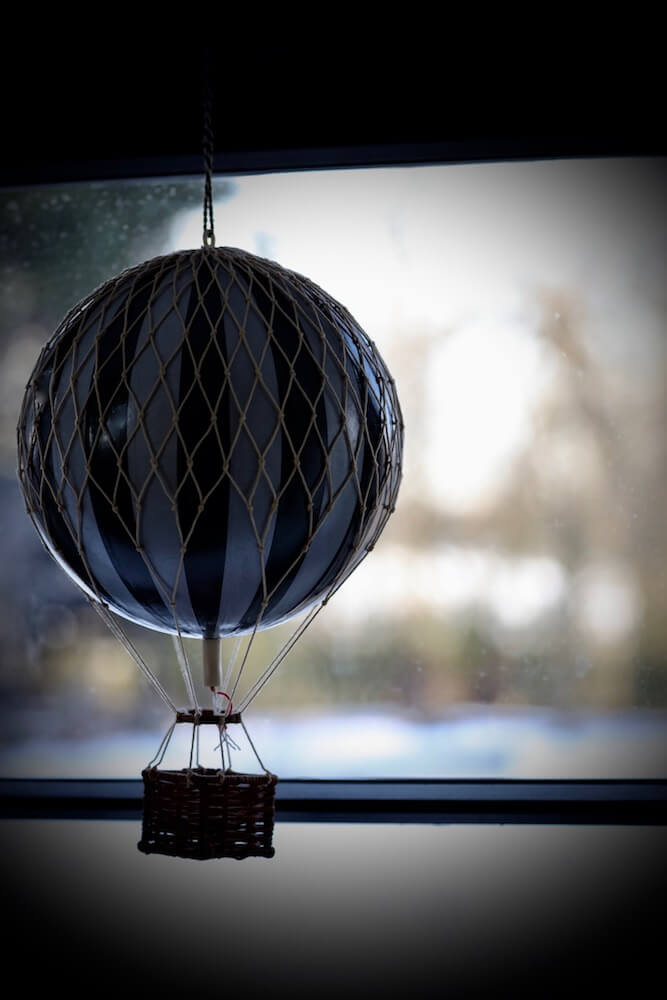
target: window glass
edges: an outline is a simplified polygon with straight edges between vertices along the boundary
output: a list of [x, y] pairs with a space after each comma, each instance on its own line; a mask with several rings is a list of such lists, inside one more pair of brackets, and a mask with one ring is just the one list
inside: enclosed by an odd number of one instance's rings
[[[654, 777], [667, 773], [667, 547], [663, 519], [667, 503], [667, 397], [664, 160], [631, 158], [282, 173], [215, 180], [216, 243], [244, 248], [306, 275], [345, 304], [376, 344], [396, 380], [406, 425], [404, 477], [395, 514], [372, 552], [316, 619], [245, 714], [247, 727], [266, 765], [284, 777]], [[162, 252], [201, 245], [202, 182], [185, 178], [4, 190], [0, 196], [0, 490], [4, 528], [0, 536], [0, 682], [4, 711], [0, 765], [5, 776], [136, 776], [153, 755], [171, 719], [137, 668], [63, 571], [45, 553], [24, 509], [16, 478], [16, 426], [24, 387], [41, 348], [71, 305], [119, 270]], [[170, 640], [127, 623], [127, 629], [177, 703], [187, 700]], [[283, 626], [260, 635], [247, 668], [247, 687], [291, 630]]]

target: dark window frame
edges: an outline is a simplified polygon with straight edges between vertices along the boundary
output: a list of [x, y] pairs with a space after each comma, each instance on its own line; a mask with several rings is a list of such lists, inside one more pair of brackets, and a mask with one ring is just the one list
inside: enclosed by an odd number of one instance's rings
[[[214, 154], [213, 169], [216, 175], [256, 174], [288, 171], [526, 161], [572, 158], [653, 157], [667, 155], [667, 149], [661, 133], [609, 133], [602, 134], [486, 136], [420, 141], [389, 142], [375, 141], [363, 145], [340, 143], [283, 148], [235, 149]], [[95, 158], [85, 159], [54, 158], [47, 153], [38, 159], [16, 155], [6, 157], [0, 165], [0, 187], [138, 179], [145, 178], [203, 175], [201, 153], [181, 152], [164, 156], [146, 155], [137, 158], [126, 151], [116, 157], [104, 147]]]
[[[667, 780], [563, 780], [367, 779], [343, 780], [280, 779], [276, 788], [276, 822], [474, 824], [576, 824], [667, 825]], [[137, 779], [1, 779], [0, 784], [0, 818], [29, 819], [139, 820], [142, 814], [143, 782]]]

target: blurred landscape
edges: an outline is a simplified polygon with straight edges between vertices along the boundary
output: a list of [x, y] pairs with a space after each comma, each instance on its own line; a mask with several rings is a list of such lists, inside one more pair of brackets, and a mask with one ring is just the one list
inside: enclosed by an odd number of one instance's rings
[[[626, 159], [328, 171], [224, 179], [215, 183], [217, 243], [245, 248], [307, 275], [346, 305], [377, 345], [395, 378], [407, 427], [404, 475], [397, 509], [377, 546], [307, 630], [247, 713], [247, 725], [266, 765], [284, 776], [653, 777], [667, 775], [667, 442], [667, 342], [665, 161]], [[136, 776], [153, 755], [171, 719], [138, 670], [68, 578], [44, 551], [25, 512], [16, 477], [16, 423], [26, 383], [43, 345], [71, 306], [112, 274], [151, 256], [201, 243], [201, 180], [182, 179], [3, 190], [0, 196], [0, 501], [0, 690], [3, 702], [0, 766], [5, 776]], [[127, 629], [178, 705], [186, 701], [170, 640], [127, 623]], [[259, 635], [242, 681], [246, 691], [292, 630], [286, 625]], [[188, 649], [198, 665], [198, 643], [189, 639]]]

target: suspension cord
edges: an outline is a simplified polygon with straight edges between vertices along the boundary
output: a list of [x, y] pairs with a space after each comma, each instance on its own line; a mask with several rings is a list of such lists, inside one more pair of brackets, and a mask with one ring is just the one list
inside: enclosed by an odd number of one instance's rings
[[215, 247], [215, 239], [213, 209], [212, 182], [214, 144], [213, 125], [213, 100], [211, 70], [207, 65], [203, 72], [203, 134], [202, 143], [204, 167], [203, 233], [203, 247]]
[[146, 678], [156, 691], [163, 701], [175, 714], [178, 710], [160, 682], [124, 631], [105, 606], [91, 599], [89, 602], [102, 619], [112, 633], [121, 643], [128, 653], [137, 664]]
[[156, 754], [147, 766], [148, 769], [155, 767], [159, 767], [163, 760], [168, 746], [171, 740], [176, 724], [176, 719], [172, 724], [163, 738]]
[[[240, 722], [246, 737], [254, 753], [256, 758], [260, 765], [267, 775], [271, 774], [270, 773], [262, 761], [250, 736], [242, 719], [239, 719]], [[231, 763], [231, 757], [230, 760]]]
[[243, 712], [259, 693], [298, 640], [312, 622], [325, 604], [321, 603], [313, 608], [291, 635], [242, 700], [236, 709], [238, 713]]
[[184, 644], [182, 634], [179, 627], [177, 634], [171, 636], [187, 692], [196, 714], [201, 711], [194, 684], [191, 670]]

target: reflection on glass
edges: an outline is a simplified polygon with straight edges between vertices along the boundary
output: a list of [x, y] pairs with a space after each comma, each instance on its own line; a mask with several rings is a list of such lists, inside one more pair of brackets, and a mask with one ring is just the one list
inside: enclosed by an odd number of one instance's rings
[[[246, 248], [309, 276], [346, 305], [376, 343], [396, 378], [406, 425], [405, 471], [397, 511], [375, 550], [335, 596], [252, 707], [252, 734], [271, 769], [287, 776], [394, 776], [641, 777], [667, 772], [667, 598], [664, 511], [667, 506], [665, 303], [664, 161], [627, 159], [299, 173], [220, 180], [216, 188], [219, 243]], [[118, 270], [149, 256], [201, 243], [200, 182], [181, 180], [18, 189], [1, 194], [0, 481], [4, 522], [0, 583], [5, 774], [137, 775], [153, 753], [166, 719], [125, 654], [106, 634], [75, 588], [43, 552], [21, 505], [15, 478], [15, 426], [25, 382], [40, 348], [70, 305]], [[180, 679], [158, 636], [136, 636], [177, 699]], [[276, 629], [260, 636], [267, 655], [281, 640]]]

